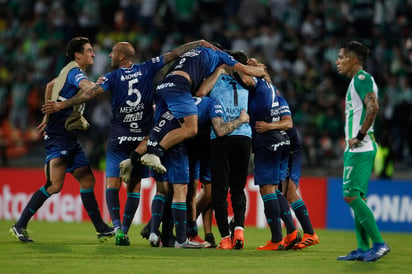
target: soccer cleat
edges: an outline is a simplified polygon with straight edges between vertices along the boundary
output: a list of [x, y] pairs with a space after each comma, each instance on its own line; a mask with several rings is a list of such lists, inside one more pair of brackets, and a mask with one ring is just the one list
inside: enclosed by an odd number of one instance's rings
[[109, 227], [103, 232], [97, 232], [97, 238], [100, 242], [104, 242], [108, 240], [110, 238], [114, 236], [115, 236], [115, 232], [113, 227]]
[[9, 231], [11, 236], [13, 236], [22, 242], [34, 242], [29, 236], [29, 235], [26, 229], [22, 228], [17, 228], [15, 225], [11, 227]]
[[275, 243], [271, 242], [273, 241], [268, 241], [265, 246], [260, 246], [256, 249], [259, 250], [274, 250], [276, 251], [285, 250], [285, 248], [283, 240], [282, 241]]
[[147, 225], [141, 230], [140, 235], [141, 235], [143, 239], [147, 239], [148, 241], [150, 234], [150, 227]]
[[231, 238], [228, 236], [222, 239], [217, 247], [217, 249], [222, 249], [226, 250], [233, 249], [233, 244]]
[[205, 236], [205, 242], [206, 240], [209, 244], [210, 242], [210, 248], [215, 248], [217, 247], [213, 233], [207, 233]]
[[243, 249], [244, 243], [244, 230], [242, 229], [235, 229], [233, 239], [233, 249]]
[[202, 239], [201, 239], [199, 235], [197, 235], [192, 237], [190, 236], [189, 235], [189, 239], [191, 242], [195, 242], [200, 244], [205, 248], [207, 248], [211, 246], [212, 245], [208, 242]]
[[129, 158], [124, 160], [119, 164], [120, 170], [120, 176], [122, 180], [125, 184], [128, 184], [130, 180], [133, 167], [131, 163], [131, 159]]
[[341, 256], [337, 257], [337, 260], [348, 261], [359, 260], [363, 260], [364, 256], [365, 256], [366, 252], [360, 249], [357, 249], [352, 251], [346, 255]]
[[285, 249], [288, 250], [290, 249], [301, 240], [301, 236], [298, 230], [294, 230], [294, 231], [286, 235], [283, 239]]
[[150, 233], [149, 238], [149, 242], [152, 247], [159, 247], [160, 243], [160, 237], [155, 233]]
[[314, 245], [319, 244], [319, 238], [315, 233], [313, 234], [307, 234], [305, 233], [303, 237], [301, 242], [298, 243], [293, 246], [293, 249], [301, 249]]
[[146, 153], [141, 158], [141, 160], [142, 164], [151, 168], [157, 172], [162, 173], [166, 173], [167, 169], [163, 166], [160, 160], [159, 156], [158, 156], [154, 154]]
[[126, 235], [122, 229], [117, 229], [115, 233], [115, 245], [125, 246], [129, 246], [130, 244], [129, 237], [128, 239], [127, 233]]
[[381, 258], [387, 254], [391, 251], [390, 247], [385, 243], [381, 244], [374, 244], [372, 248], [368, 251], [366, 253], [363, 257], [363, 261], [366, 262], [372, 262], [377, 260]]
[[176, 241], [175, 240], [174, 247], [177, 248], [186, 248], [197, 249], [204, 248], [204, 246], [203, 245], [196, 242], [191, 241], [187, 238], [185, 242], [181, 243], [179, 243]]

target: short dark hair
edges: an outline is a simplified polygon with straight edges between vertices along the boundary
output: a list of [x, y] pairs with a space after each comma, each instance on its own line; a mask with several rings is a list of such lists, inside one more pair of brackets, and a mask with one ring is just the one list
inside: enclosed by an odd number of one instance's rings
[[75, 53], [82, 53], [84, 49], [83, 48], [84, 45], [91, 42], [89, 40], [87, 37], [75, 37], [69, 42], [66, 48], [66, 55], [71, 61], [75, 59]]
[[359, 61], [359, 62], [363, 64], [370, 52], [370, 49], [360, 42], [356, 41], [350, 41], [342, 44], [341, 47], [342, 48], [344, 49], [346, 53], [350, 53], [354, 55]]
[[248, 57], [245, 52], [240, 50], [235, 50], [237, 51], [232, 51], [228, 53], [236, 60], [240, 63], [246, 65], [247, 63]]

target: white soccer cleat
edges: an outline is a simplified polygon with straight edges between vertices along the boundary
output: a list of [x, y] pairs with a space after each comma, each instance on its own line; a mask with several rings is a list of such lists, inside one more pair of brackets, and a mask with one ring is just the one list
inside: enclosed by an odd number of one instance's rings
[[133, 167], [131, 163], [131, 159], [129, 158], [127, 159], [122, 161], [119, 166], [120, 166], [120, 176], [123, 182], [124, 182], [127, 184], [128, 184], [130, 180]]
[[154, 154], [146, 153], [141, 158], [141, 162], [142, 164], [151, 168], [157, 172], [162, 173], [166, 173], [167, 171], [167, 170], [162, 164], [159, 157], [158, 156]]

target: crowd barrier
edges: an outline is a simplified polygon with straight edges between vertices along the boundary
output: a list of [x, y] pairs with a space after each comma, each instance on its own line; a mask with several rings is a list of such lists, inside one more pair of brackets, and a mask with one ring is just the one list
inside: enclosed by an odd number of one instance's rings
[[[343, 201], [341, 187], [342, 180], [338, 178], [316, 177], [303, 177], [300, 182], [300, 193], [307, 206], [314, 228], [347, 229], [353, 229], [353, 218], [351, 210]], [[412, 182], [404, 181], [397, 181], [371, 180], [368, 202], [373, 211], [381, 231], [412, 232]], [[32, 193], [45, 184], [45, 176], [42, 169], [32, 169], [0, 168], [0, 219], [9, 220], [17, 219]], [[67, 173], [63, 190], [58, 194], [52, 196], [36, 214], [33, 218], [37, 220], [47, 221], [80, 222], [90, 220], [82, 206], [79, 189], [79, 185], [71, 175]], [[249, 176], [246, 187], [247, 203], [247, 208], [245, 224], [250, 226], [267, 227], [262, 203], [258, 189], [254, 184], [253, 176]], [[150, 218], [150, 205], [155, 192], [155, 182], [149, 178], [142, 181], [140, 205], [133, 221], [136, 224], [146, 223]], [[94, 174], [96, 178], [95, 194], [103, 216], [106, 221], [110, 219], [105, 202], [104, 183], [104, 172], [94, 170]], [[126, 198], [126, 191], [124, 185], [120, 192], [121, 210]]]

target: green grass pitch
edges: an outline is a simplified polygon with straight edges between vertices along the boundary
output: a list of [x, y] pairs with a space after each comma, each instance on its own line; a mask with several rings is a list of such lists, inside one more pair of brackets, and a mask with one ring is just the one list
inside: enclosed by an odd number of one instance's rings
[[[256, 251], [257, 247], [265, 243], [270, 237], [269, 229], [259, 229], [252, 227], [245, 227], [245, 246], [243, 250], [218, 250], [214, 249], [186, 250], [170, 248], [153, 248], [139, 235], [142, 225], [133, 225], [128, 233], [131, 241], [131, 246], [114, 246], [114, 238], [104, 243], [98, 242], [91, 223], [63, 223], [59, 222], [51, 223], [32, 221], [29, 225], [29, 231], [34, 243], [22, 243], [9, 235], [9, 229], [14, 222], [1, 220], [0, 225], [0, 273], [159, 273], [306, 273], [356, 273], [360, 272], [381, 273], [411, 273], [412, 261], [412, 233], [382, 233], [385, 240], [392, 248], [391, 252], [379, 261], [370, 263], [337, 261], [335, 257], [345, 254], [356, 247], [355, 235], [353, 231], [315, 230], [320, 238], [320, 244], [301, 250], [277, 251]], [[220, 240], [217, 229], [213, 227], [216, 240]], [[203, 231], [200, 227], [200, 234], [203, 238]]]

